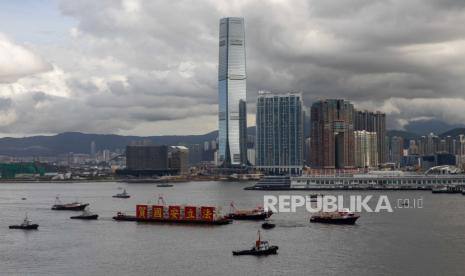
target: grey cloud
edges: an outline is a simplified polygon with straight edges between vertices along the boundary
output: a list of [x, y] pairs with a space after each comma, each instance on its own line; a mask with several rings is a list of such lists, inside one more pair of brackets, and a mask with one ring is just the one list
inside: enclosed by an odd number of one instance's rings
[[[390, 127], [403, 127], [405, 123], [416, 118], [431, 117], [456, 123], [465, 120], [465, 116], [457, 104], [465, 100], [465, 28], [465, 5], [464, 1], [402, 0], [385, 1], [367, 0], [339, 1], [246, 1], [238, 3], [229, 1], [134, 1], [132, 6], [125, 5], [125, 1], [78, 1], [64, 0], [59, 3], [62, 14], [76, 18], [78, 25], [66, 49], [43, 50], [44, 54], [50, 55], [66, 73], [66, 83], [71, 93], [51, 100], [33, 93], [13, 100], [18, 111], [29, 110], [28, 115], [19, 115], [15, 122], [2, 128], [29, 133], [74, 130], [93, 132], [116, 132], [123, 130], [129, 132], [139, 124], [169, 121], [181, 122], [193, 118], [216, 122], [217, 99], [218, 19], [225, 16], [245, 16], [248, 77], [249, 112], [254, 112], [254, 103], [258, 89], [278, 92], [299, 91], [303, 93], [307, 107], [320, 98], [347, 98], [361, 108], [379, 109], [388, 113]], [[196, 125], [190, 121], [190, 126], [179, 126], [188, 133], [205, 125], [203, 120]], [[36, 105], [37, 99], [42, 100], [41, 105]]]

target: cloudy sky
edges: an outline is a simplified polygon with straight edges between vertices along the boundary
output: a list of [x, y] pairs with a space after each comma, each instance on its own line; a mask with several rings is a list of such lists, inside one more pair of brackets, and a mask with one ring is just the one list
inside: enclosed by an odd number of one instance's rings
[[416, 122], [434, 119], [454, 124], [465, 123], [465, 0], [393, 0], [387, 1], [367, 0], [219, 1], [91, 0], [45, 1], [0, 1], [0, 136], [14, 136], [57, 133], [67, 131], [145, 135], [178, 134], [200, 134], [217, 129], [217, 71], [219, 18], [227, 16], [245, 17], [248, 79], [249, 125], [254, 125], [255, 98], [258, 90], [267, 90], [279, 93], [298, 91], [303, 93], [306, 106], [321, 98], [343, 98], [351, 100], [361, 109], [381, 110], [388, 114], [388, 128], [403, 129]]

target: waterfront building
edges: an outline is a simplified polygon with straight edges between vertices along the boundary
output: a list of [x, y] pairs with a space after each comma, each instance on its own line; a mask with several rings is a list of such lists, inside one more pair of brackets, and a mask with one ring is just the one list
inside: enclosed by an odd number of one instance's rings
[[231, 167], [245, 165], [247, 164], [247, 149], [246, 145], [247, 133], [246, 88], [246, 77], [245, 34], [244, 19], [236, 17], [229, 17], [220, 19], [219, 50], [218, 84], [219, 104], [219, 161], [222, 167]]
[[190, 166], [195, 166], [201, 162], [203, 157], [203, 145], [199, 144], [187, 144], [189, 145], [184, 145], [188, 148], [189, 152], [189, 162]]
[[354, 168], [354, 133], [353, 120], [354, 106], [348, 101], [337, 99], [328, 99], [319, 101], [313, 104], [311, 108], [311, 146], [312, 156], [311, 163], [313, 168], [332, 169], [339, 169]]
[[377, 137], [376, 132], [370, 132], [363, 130], [354, 131], [354, 158], [355, 166], [359, 168], [373, 168], [378, 166]]
[[400, 164], [401, 167], [410, 167], [417, 168], [420, 164], [420, 158], [418, 155], [412, 154], [414, 155], [408, 154], [403, 156], [402, 156]]
[[260, 92], [257, 101], [256, 124], [257, 128], [256, 139], [256, 167], [262, 170], [277, 174], [286, 173], [296, 174], [301, 172], [303, 165], [303, 130], [302, 95], [291, 93], [283, 95], [279, 95], [266, 92]]
[[177, 170], [179, 174], [184, 174], [184, 175], [189, 173], [189, 150], [187, 147], [183, 146], [172, 146], [169, 148], [169, 152], [168, 156], [169, 160], [169, 165], [170, 169], [172, 169]]
[[408, 173], [400, 171], [373, 171], [363, 174], [351, 173], [328, 175], [304, 175], [295, 177], [291, 177], [290, 189], [347, 189], [347, 187], [351, 187], [355, 189], [430, 189], [437, 186], [454, 186], [465, 187], [465, 176], [462, 174], [420, 174]]
[[127, 169], [132, 170], [167, 170], [169, 166], [168, 165], [168, 146], [144, 145], [130, 145], [126, 147], [126, 165]]
[[386, 134], [387, 136], [386, 127], [386, 114], [378, 111], [376, 112], [365, 111], [354, 111], [354, 130], [359, 131], [364, 130], [370, 132], [376, 132], [376, 137], [377, 143], [378, 163], [383, 163], [387, 162], [387, 155], [388, 149], [386, 146]]

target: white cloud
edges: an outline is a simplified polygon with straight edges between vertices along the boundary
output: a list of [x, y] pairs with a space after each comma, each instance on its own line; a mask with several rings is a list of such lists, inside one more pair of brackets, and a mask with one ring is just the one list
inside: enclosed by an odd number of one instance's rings
[[22, 77], [50, 70], [50, 65], [48, 64], [38, 56], [25, 47], [14, 43], [8, 38], [4, 34], [0, 33], [0, 83], [13, 82]]

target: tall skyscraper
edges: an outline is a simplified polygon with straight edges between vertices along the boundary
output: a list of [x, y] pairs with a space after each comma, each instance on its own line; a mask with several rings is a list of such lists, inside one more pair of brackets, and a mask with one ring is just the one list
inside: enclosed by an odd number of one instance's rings
[[385, 113], [378, 112], [360, 111], [356, 111], [354, 117], [354, 130], [364, 130], [370, 132], [376, 132], [377, 138], [378, 163], [383, 163], [387, 162], [387, 152], [388, 150], [386, 146], [386, 117]]
[[353, 123], [354, 113], [354, 107], [350, 102], [338, 99], [329, 99], [316, 102], [312, 105], [311, 112], [311, 148], [312, 156], [311, 165], [315, 168], [341, 169], [354, 167], [354, 127]]
[[218, 89], [219, 97], [219, 163], [224, 167], [238, 166], [247, 164], [247, 150], [246, 143], [247, 135], [246, 84], [246, 67], [244, 18], [229, 17], [220, 20], [219, 49]]
[[301, 94], [293, 94], [279, 95], [261, 92], [258, 97], [257, 102], [256, 125], [257, 125], [256, 146], [256, 160], [255, 164], [257, 168], [277, 174], [284, 173], [290, 173], [295, 174], [301, 172], [303, 165], [303, 122], [302, 99]]

